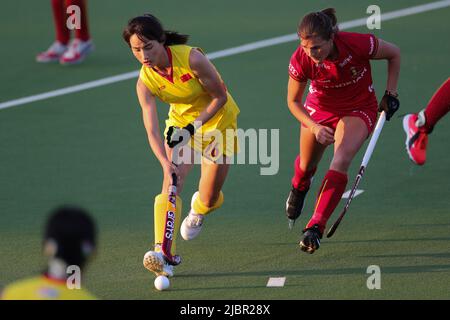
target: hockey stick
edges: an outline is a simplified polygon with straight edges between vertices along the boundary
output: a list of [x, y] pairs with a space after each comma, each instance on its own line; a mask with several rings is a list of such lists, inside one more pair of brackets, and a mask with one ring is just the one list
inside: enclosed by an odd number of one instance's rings
[[378, 120], [368, 146], [365, 153], [358, 173], [356, 177], [355, 182], [346, 203], [344, 208], [338, 218], [330, 228], [327, 233], [327, 238], [330, 238], [335, 232], [345, 215], [350, 205], [361, 180], [363, 176], [376, 144], [385, 122], [386, 116], [384, 110], [380, 116]]
[[[174, 233], [176, 232], [175, 227], [176, 208], [177, 186], [177, 177], [175, 173], [172, 173], [172, 181], [168, 188], [168, 198], [166, 210], [166, 216], [165, 220], [163, 240], [161, 248], [164, 257], [169, 264], [173, 265], [177, 265], [181, 263], [181, 257], [178, 255], [173, 255], [172, 257], [171, 250]], [[172, 154], [172, 163], [177, 166], [178, 163], [178, 155], [179, 149], [178, 145], [173, 148]]]

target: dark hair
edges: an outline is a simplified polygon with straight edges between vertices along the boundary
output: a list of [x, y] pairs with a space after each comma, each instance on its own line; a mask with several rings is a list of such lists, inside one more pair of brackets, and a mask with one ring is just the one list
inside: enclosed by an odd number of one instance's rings
[[77, 265], [82, 267], [90, 254], [94, 250], [96, 243], [96, 227], [94, 222], [87, 212], [81, 208], [70, 206], [62, 206], [53, 210], [48, 218], [45, 230], [44, 241], [50, 240], [55, 241], [56, 249], [53, 257], [62, 259], [69, 265]]
[[150, 40], [155, 40], [166, 45], [183, 44], [187, 43], [189, 36], [184, 34], [179, 34], [178, 32], [166, 31], [163, 27], [161, 23], [156, 17], [151, 14], [144, 14], [144, 15], [133, 18], [129, 21], [122, 34], [123, 38], [128, 44], [130, 47], [130, 37], [135, 34], [140, 40], [144, 40], [143, 37], [144, 37]]
[[313, 12], [305, 15], [301, 21], [298, 26], [297, 33], [302, 39], [306, 39], [317, 36], [325, 40], [329, 40], [333, 34], [338, 31], [337, 23], [336, 10], [333, 8], [328, 8], [317, 12]]

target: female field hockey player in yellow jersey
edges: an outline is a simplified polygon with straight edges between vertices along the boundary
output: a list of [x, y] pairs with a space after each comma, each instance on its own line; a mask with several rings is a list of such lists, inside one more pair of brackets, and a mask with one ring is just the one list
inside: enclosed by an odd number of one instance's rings
[[[137, 94], [142, 110], [143, 120], [151, 148], [162, 166], [164, 177], [161, 194], [156, 196], [154, 204], [155, 250], [147, 252], [144, 257], [144, 266], [157, 275], [173, 276], [173, 267], [166, 262], [161, 252], [168, 196], [167, 191], [174, 172], [178, 177], [177, 191], [181, 192], [184, 180], [194, 163], [194, 152], [190, 152], [191, 159], [176, 166], [172, 163], [172, 155], [175, 145], [182, 140], [174, 138], [175, 132], [189, 138], [190, 149], [201, 153], [201, 177], [199, 183], [199, 190], [192, 196], [190, 213], [183, 221], [180, 229], [182, 237], [186, 240], [194, 239], [200, 232], [205, 216], [222, 205], [225, 198], [221, 190], [227, 176], [229, 165], [226, 159], [234, 154], [237, 144], [234, 133], [231, 139], [229, 133], [237, 130], [237, 116], [240, 110], [229, 93], [217, 71], [200, 49], [186, 45], [188, 36], [175, 32], [165, 31], [157, 18], [149, 14], [132, 18], [123, 32], [123, 37], [142, 66], [137, 84]], [[160, 137], [155, 97], [170, 105], [165, 131], [165, 141]], [[175, 243], [177, 231], [181, 220], [181, 198], [177, 197], [176, 203], [175, 226], [170, 254], [175, 255]], [[221, 132], [224, 139], [214, 139], [210, 133]]]

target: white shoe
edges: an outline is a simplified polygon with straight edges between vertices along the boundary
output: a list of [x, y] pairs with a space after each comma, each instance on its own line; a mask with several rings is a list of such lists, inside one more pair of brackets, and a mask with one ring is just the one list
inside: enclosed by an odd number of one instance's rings
[[196, 192], [193, 196], [191, 202], [191, 210], [189, 214], [183, 221], [180, 230], [180, 232], [184, 240], [191, 240], [198, 236], [202, 228], [204, 217], [204, 215], [195, 213], [192, 208], [195, 200], [198, 196], [200, 192]]
[[67, 50], [64, 53], [59, 60], [61, 64], [65, 65], [76, 64], [82, 62], [86, 57], [90, 53], [94, 50], [94, 46], [92, 40], [83, 41], [79, 39], [75, 39], [70, 42]]
[[64, 45], [58, 41], [55, 41], [46, 51], [39, 53], [36, 57], [36, 61], [42, 63], [47, 63], [51, 62], [60, 61], [59, 60], [67, 50], [67, 45]]
[[168, 264], [165, 260], [162, 253], [160, 252], [152, 251], [148, 251], [144, 256], [143, 261], [144, 267], [150, 271], [155, 273], [156, 277], [157, 276], [163, 275], [167, 277], [172, 277], [173, 275], [173, 266]]

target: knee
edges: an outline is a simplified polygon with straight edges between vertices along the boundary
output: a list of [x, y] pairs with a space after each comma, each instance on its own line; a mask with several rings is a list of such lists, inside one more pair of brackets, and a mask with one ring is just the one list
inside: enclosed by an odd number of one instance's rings
[[295, 163], [296, 167], [300, 168], [302, 171], [307, 172], [312, 170], [316, 168], [317, 166], [317, 162], [311, 160], [313, 159], [310, 158], [302, 157], [298, 156], [296, 159]]
[[343, 154], [336, 154], [333, 158], [333, 159], [331, 163], [331, 169], [342, 172], [347, 172], [347, 171], [351, 164], [352, 158]]

